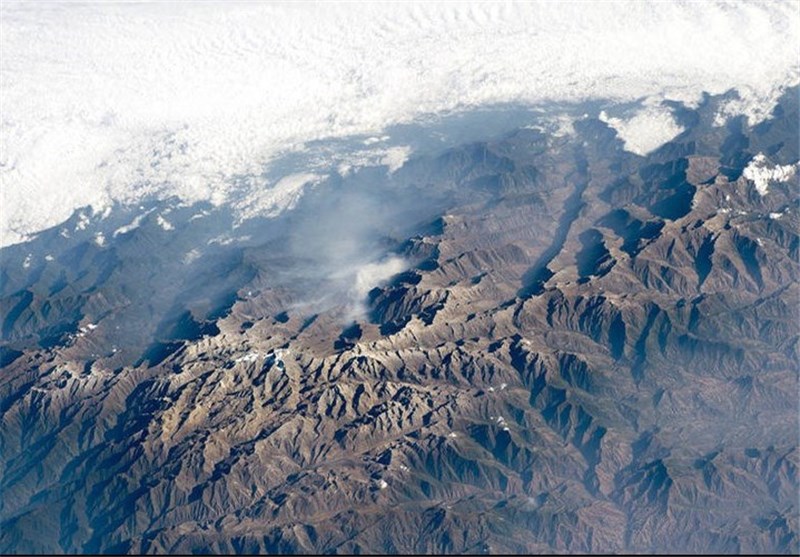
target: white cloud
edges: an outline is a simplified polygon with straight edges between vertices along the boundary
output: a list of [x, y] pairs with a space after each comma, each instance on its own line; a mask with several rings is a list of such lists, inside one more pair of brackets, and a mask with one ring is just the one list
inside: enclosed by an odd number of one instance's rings
[[770, 167], [766, 157], [763, 153], [758, 153], [750, 162], [743, 172], [743, 176], [753, 183], [758, 193], [762, 196], [767, 195], [770, 182], [786, 182], [793, 178], [796, 174], [797, 169], [795, 165], [778, 165]]
[[113, 236], [114, 237], [122, 234], [126, 234], [138, 228], [141, 224], [142, 220], [154, 210], [153, 208], [145, 213], [141, 214], [134, 218], [132, 222], [119, 228], [114, 231]]
[[294, 208], [307, 186], [314, 185], [323, 180], [324, 176], [311, 173], [300, 173], [283, 177], [275, 184], [271, 186], [265, 185], [253, 189], [243, 202], [237, 203], [242, 219], [257, 215], [275, 216], [285, 210]]
[[624, 143], [626, 150], [641, 155], [646, 155], [672, 139], [682, 132], [683, 128], [676, 123], [669, 108], [659, 106], [647, 106], [635, 113], [632, 117], [625, 119], [609, 117], [605, 112], [601, 112], [600, 119], [616, 130], [619, 137]]
[[411, 149], [406, 146], [399, 146], [387, 150], [381, 161], [382, 164], [388, 167], [389, 173], [392, 173], [400, 169], [408, 159], [411, 153]]
[[[352, 172], [362, 167], [379, 166], [387, 166], [389, 174], [393, 173], [401, 168], [409, 158], [412, 152], [411, 148], [407, 144], [388, 148], [380, 148], [365, 150], [354, 150], [343, 154], [337, 168], [338, 173], [342, 176], [347, 176]], [[364, 145], [370, 145], [375, 142], [366, 139]]]
[[587, 98], [697, 100], [703, 90], [716, 94], [737, 87], [743, 98], [726, 108], [756, 120], [766, 116], [782, 86], [798, 82], [795, 38], [800, 34], [800, 19], [794, 2], [731, 3], [537, 2], [514, 4], [470, 3], [319, 3], [1, 3], [0, 10], [0, 77], [3, 89], [3, 116], [0, 122], [0, 246], [18, 242], [30, 234], [66, 219], [77, 206], [99, 208], [152, 196], [224, 203], [249, 182], [235, 178], [260, 176], [271, 160], [312, 140], [362, 134], [379, 137], [384, 127], [428, 114], [502, 102], [578, 101]]
[[363, 300], [372, 289], [381, 284], [393, 276], [403, 271], [408, 267], [408, 263], [400, 257], [393, 256], [379, 262], [366, 264], [356, 270], [353, 290], [355, 295], [359, 300]]

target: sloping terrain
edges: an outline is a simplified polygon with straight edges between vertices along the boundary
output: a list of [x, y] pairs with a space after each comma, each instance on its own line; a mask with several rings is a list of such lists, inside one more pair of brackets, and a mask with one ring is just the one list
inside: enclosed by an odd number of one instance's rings
[[[489, 553], [514, 552], [798, 552], [798, 360], [800, 213], [796, 178], [770, 181], [763, 196], [743, 172], [760, 152], [772, 166], [798, 164], [798, 93], [796, 88], [783, 97], [772, 119], [751, 128], [742, 117], [714, 126], [719, 98], [709, 97], [698, 109], [679, 108], [684, 133], [644, 158], [626, 151], [612, 128], [593, 115], [576, 119], [569, 135], [528, 128], [413, 159], [391, 175], [370, 168], [309, 191], [285, 217], [241, 223], [236, 243], [226, 237], [236, 222], [224, 207], [142, 207], [135, 228], [119, 230], [133, 215], [111, 215], [103, 242], [94, 230], [81, 228], [81, 213], [35, 240], [3, 250], [0, 404], [0, 552]], [[349, 262], [372, 261], [390, 254], [407, 266], [360, 298], [335, 273]], [[358, 254], [346, 247], [357, 238]]]

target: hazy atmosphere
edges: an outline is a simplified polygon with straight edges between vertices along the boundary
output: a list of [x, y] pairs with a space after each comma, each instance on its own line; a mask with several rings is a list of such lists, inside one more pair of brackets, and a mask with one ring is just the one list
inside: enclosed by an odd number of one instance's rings
[[796, 2], [564, 2], [2, 2], [0, 11], [0, 554], [263, 554], [786, 553], [800, 553], [798, 497], [800, 278], [800, 4]]

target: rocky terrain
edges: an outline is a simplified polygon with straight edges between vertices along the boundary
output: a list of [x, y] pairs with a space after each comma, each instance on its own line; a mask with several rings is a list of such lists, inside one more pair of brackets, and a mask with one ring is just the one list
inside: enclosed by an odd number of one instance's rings
[[[593, 112], [575, 116], [571, 133], [525, 128], [415, 157], [394, 173], [368, 168], [313, 189], [282, 217], [239, 222], [222, 206], [141, 207], [135, 214], [117, 210], [101, 224], [85, 224], [85, 214], [2, 253], [0, 415], [0, 552], [281, 553], [798, 552], [798, 372], [800, 211], [797, 177], [767, 180], [764, 194], [748, 169], [760, 153], [767, 168], [798, 164], [798, 90], [787, 91], [770, 120], [751, 128], [743, 117], [714, 125], [720, 98], [709, 97], [697, 108], [673, 107], [685, 132], [646, 157], [628, 153], [614, 131]], [[404, 261], [404, 269], [364, 293], [336, 273], [351, 262], [391, 257]]]

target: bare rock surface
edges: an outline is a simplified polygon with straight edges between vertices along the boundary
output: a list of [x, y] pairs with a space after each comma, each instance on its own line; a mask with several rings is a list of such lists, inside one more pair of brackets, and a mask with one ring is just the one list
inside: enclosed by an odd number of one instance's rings
[[[715, 98], [686, 113], [687, 131], [645, 158], [625, 151], [612, 129], [595, 117], [576, 117], [570, 136], [525, 129], [413, 159], [391, 176], [370, 169], [310, 193], [285, 218], [241, 224], [238, 243], [213, 242], [235, 226], [225, 208], [174, 207], [169, 233], [157, 226], [155, 211], [135, 230], [102, 247], [90, 237], [60, 238], [57, 228], [3, 253], [0, 420], [0, 552], [483, 553], [594, 552], [798, 552], [798, 328], [800, 221], [797, 181], [775, 183], [761, 196], [742, 173], [751, 157], [764, 152], [774, 164], [798, 164], [797, 90], [782, 98], [779, 115], [752, 129], [740, 118], [714, 128]], [[358, 299], [334, 279], [337, 259], [311, 260], [320, 231], [369, 242], [364, 251], [403, 258], [407, 267]], [[29, 251], [43, 256], [27, 268], [18, 265]]]

